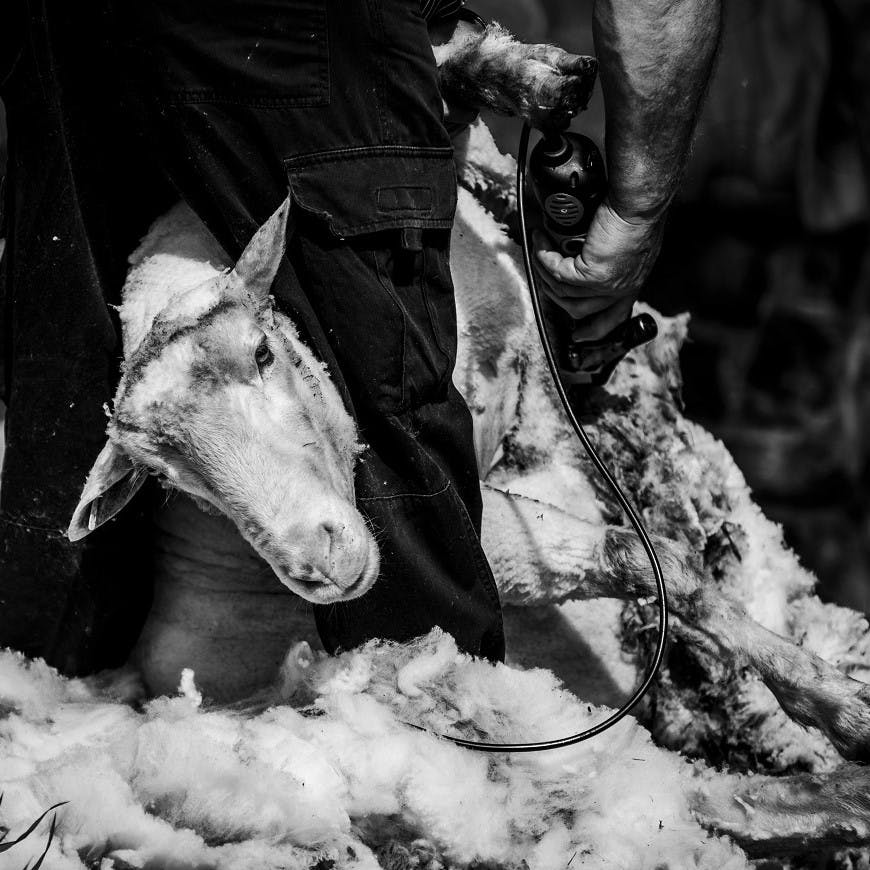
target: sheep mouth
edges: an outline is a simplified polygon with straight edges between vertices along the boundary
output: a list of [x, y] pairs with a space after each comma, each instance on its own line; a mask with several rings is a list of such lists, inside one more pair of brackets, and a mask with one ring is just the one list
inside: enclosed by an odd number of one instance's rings
[[316, 604], [326, 604], [339, 603], [361, 597], [369, 590], [376, 580], [380, 569], [380, 558], [377, 546], [372, 538], [369, 542], [364, 563], [356, 578], [349, 584], [341, 585], [322, 572], [316, 569], [306, 577], [301, 577], [285, 570], [275, 570], [278, 575], [286, 585], [306, 600]]
[[351, 585], [343, 590], [341, 600], [346, 601], [360, 597], [366, 593], [376, 582], [380, 567], [380, 560], [379, 553], [374, 541], [370, 541], [363, 569]]

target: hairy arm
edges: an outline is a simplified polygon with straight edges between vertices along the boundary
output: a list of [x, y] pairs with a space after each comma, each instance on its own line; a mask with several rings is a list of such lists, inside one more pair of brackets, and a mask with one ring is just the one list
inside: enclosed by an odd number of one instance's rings
[[542, 235], [536, 241], [543, 280], [550, 296], [577, 319], [587, 318], [577, 329], [577, 337], [597, 337], [609, 331], [627, 316], [658, 255], [666, 210], [676, 191], [687, 157], [693, 132], [718, 45], [721, 17], [721, 0], [596, 0], [593, 25], [606, 111], [606, 145], [609, 180], [609, 195], [597, 212], [582, 254], [573, 258], [562, 257]]
[[720, 23], [720, 0], [596, 0], [593, 24], [606, 110], [606, 142], [611, 206], [624, 219], [657, 217], [669, 204], [677, 188], [718, 43]]

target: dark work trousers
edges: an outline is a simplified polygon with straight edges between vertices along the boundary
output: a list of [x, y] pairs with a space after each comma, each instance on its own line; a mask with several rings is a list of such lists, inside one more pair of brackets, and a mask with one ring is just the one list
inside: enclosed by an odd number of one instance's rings
[[375, 528], [382, 554], [382, 574], [370, 593], [355, 601], [314, 610], [327, 649], [349, 648], [374, 636], [405, 640], [441, 625], [469, 652], [498, 659], [505, 653], [498, 596], [479, 542], [480, 498], [468, 410], [450, 381], [456, 346], [455, 310], [447, 256], [456, 193], [451, 150], [443, 125], [434, 62], [417, 0], [144, 0], [73, 5], [63, 0], [32, 0], [21, 57], [1, 92], [9, 111], [10, 161], [3, 345], [7, 402], [7, 450], [0, 500], [0, 643], [42, 656], [70, 673], [122, 662], [148, 608], [148, 530], [142, 502], [77, 546], [62, 537], [89, 467], [100, 449], [119, 362], [118, 331], [110, 304], [118, 301], [126, 257], [151, 220], [179, 195], [188, 201], [231, 256], [237, 257], [254, 231], [290, 192], [294, 202], [287, 256], [272, 291], [328, 366], [367, 445], [356, 474], [357, 505]]

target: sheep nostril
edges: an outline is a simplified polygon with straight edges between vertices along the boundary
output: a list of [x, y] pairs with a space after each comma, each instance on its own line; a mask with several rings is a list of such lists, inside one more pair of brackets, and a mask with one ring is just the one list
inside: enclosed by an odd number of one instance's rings
[[331, 521], [325, 521], [320, 523], [318, 530], [318, 536], [325, 539], [326, 544], [329, 551], [333, 549], [343, 527], [336, 523]]

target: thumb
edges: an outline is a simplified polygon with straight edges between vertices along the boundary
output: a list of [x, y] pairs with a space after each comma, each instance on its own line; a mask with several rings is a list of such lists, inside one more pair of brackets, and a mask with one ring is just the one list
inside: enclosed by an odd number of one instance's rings
[[541, 266], [554, 278], [565, 283], [577, 285], [585, 283], [590, 278], [588, 268], [582, 257], [582, 253], [574, 257], [566, 257], [554, 248], [552, 240], [540, 230], [534, 230], [533, 235], [533, 245], [536, 257]]

